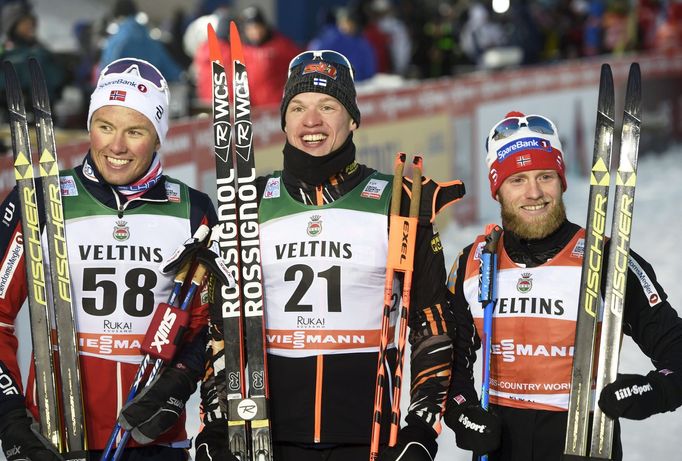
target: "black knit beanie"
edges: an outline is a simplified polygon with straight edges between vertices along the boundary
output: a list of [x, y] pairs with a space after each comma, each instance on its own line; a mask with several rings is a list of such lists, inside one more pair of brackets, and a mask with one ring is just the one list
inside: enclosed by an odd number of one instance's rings
[[289, 103], [297, 94], [309, 92], [325, 93], [337, 99], [346, 109], [355, 123], [359, 127], [361, 115], [357, 103], [355, 86], [350, 71], [346, 66], [316, 58], [302, 63], [291, 70], [284, 89], [284, 94], [281, 105], [281, 126], [284, 131], [285, 124], [285, 114]]

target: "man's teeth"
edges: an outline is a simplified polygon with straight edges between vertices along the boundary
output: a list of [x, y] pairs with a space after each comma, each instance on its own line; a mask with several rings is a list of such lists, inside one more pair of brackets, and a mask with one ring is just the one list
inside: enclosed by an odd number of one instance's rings
[[312, 134], [308, 135], [303, 135], [303, 140], [307, 142], [317, 142], [322, 141], [326, 139], [326, 135], [322, 134]]
[[534, 211], [542, 209], [546, 205], [542, 204], [540, 205], [529, 205], [522, 207], [525, 209], [530, 211]]
[[110, 157], [107, 157], [108, 162], [118, 166], [124, 165], [130, 162], [131, 160], [126, 159], [122, 159]]

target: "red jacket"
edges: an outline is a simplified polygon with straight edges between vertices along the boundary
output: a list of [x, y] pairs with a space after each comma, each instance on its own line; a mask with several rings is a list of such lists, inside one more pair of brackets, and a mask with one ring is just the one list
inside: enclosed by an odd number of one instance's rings
[[[251, 103], [254, 106], [280, 105], [286, 80], [290, 60], [300, 52], [298, 46], [288, 38], [280, 33], [272, 30], [270, 39], [260, 45], [243, 44], [243, 50], [248, 72]], [[210, 105], [211, 99], [211, 70], [208, 43], [207, 41], [198, 46], [194, 59], [194, 64], [196, 75], [197, 95], [202, 102]], [[230, 65], [230, 43], [225, 40], [220, 40], [222, 54], [229, 76], [231, 72]]]

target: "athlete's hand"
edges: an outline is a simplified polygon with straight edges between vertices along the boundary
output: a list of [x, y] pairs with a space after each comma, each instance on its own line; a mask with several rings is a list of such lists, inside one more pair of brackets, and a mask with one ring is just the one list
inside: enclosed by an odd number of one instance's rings
[[196, 444], [195, 457], [196, 461], [239, 461], [237, 457], [230, 452], [228, 439], [227, 426], [227, 422], [212, 422], [203, 427], [196, 440]]
[[150, 385], [145, 387], [133, 400], [124, 406], [118, 419], [119, 424], [125, 429], [131, 432], [133, 439], [141, 444], [149, 444], [174, 426], [183, 411], [187, 401], [196, 388], [196, 383], [187, 371], [172, 367], [166, 367], [154, 380]]
[[399, 431], [397, 443], [395, 447], [386, 448], [381, 451], [379, 457], [379, 461], [433, 461], [437, 451], [437, 444], [436, 440], [437, 434], [433, 429], [425, 425], [415, 422], [404, 427]]
[[444, 416], [445, 423], [455, 432], [456, 444], [459, 448], [472, 451], [476, 455], [481, 455], [494, 452], [499, 447], [501, 439], [501, 423], [499, 417], [493, 413], [485, 410], [477, 403], [472, 404], [466, 403], [459, 405], [450, 401]]
[[36, 424], [25, 408], [10, 411], [3, 415], [0, 422], [0, 437], [4, 454], [8, 461], [18, 461], [22, 460], [37, 461], [64, 461], [52, 444], [41, 435]]
[[673, 373], [667, 369], [659, 371], [652, 371], [645, 376], [634, 374], [619, 374], [614, 382], [605, 386], [600, 394], [598, 405], [606, 415], [612, 418], [623, 418], [637, 420], [641, 420], [655, 414], [674, 410], [682, 403], [679, 389], [674, 385], [669, 377]]

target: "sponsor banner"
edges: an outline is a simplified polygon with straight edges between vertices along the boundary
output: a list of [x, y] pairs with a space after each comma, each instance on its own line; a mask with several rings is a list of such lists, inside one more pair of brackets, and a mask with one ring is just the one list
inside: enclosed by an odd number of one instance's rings
[[[299, 350], [313, 353], [319, 351], [323, 353], [343, 353], [353, 350], [379, 350], [381, 330], [336, 330], [311, 328], [296, 330], [266, 329], [266, 336], [269, 352], [279, 353], [273, 350]], [[389, 332], [389, 338], [394, 338], [395, 327], [390, 327]], [[393, 343], [392, 339], [389, 339], [389, 348]]]
[[144, 338], [144, 334], [118, 334], [78, 333], [79, 350], [82, 354], [95, 356], [105, 358], [110, 358], [126, 356], [129, 358], [124, 361], [130, 361], [131, 358], [136, 357], [141, 358], [140, 347]]

